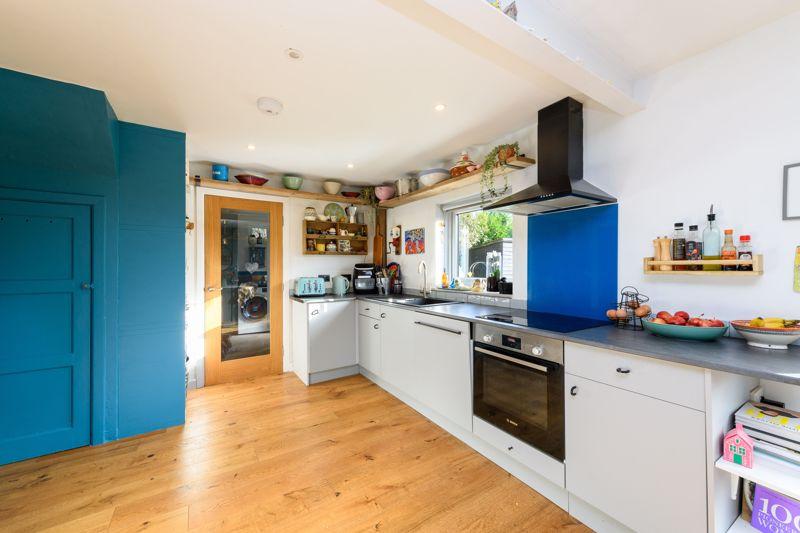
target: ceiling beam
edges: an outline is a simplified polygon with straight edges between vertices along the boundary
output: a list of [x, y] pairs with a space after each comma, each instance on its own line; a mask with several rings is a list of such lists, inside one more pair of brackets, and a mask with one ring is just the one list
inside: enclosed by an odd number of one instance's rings
[[634, 96], [635, 74], [614, 58], [603, 54], [573, 31], [569, 30], [555, 15], [536, 8], [534, 1], [517, 0], [517, 4], [524, 4], [526, 19], [536, 21], [536, 28], [527, 28], [506, 16], [483, 0], [379, 0], [384, 4], [400, 12], [453, 41], [530, 81], [540, 83], [547, 77], [558, 81], [622, 115], [629, 115], [645, 108]]

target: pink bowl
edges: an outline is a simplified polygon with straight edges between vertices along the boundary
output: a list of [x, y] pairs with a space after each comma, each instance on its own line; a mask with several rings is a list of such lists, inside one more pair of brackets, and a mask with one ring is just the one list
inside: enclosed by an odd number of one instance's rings
[[256, 185], [260, 186], [266, 183], [269, 179], [249, 174], [241, 174], [235, 176], [238, 181], [244, 184]]
[[375, 187], [375, 195], [380, 201], [391, 199], [394, 195], [395, 191], [394, 187], [390, 185], [380, 186]]

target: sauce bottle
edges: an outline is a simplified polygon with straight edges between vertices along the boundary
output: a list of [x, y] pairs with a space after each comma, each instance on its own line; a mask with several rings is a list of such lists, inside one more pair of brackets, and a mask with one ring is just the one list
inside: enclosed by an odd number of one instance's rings
[[[708, 224], [703, 232], [703, 241], [702, 258], [705, 260], [718, 260], [721, 256], [721, 233], [715, 221], [716, 216], [713, 211], [713, 203], [710, 208], [710, 212], [707, 216]], [[721, 270], [720, 265], [703, 265], [703, 270], [708, 271], [712, 271]]]
[[[752, 260], [753, 258], [752, 252], [751, 239], [750, 235], [741, 235], [739, 239], [738, 254], [738, 260]], [[750, 265], [739, 265], [737, 270], [746, 271], [752, 271], [754, 266]]]
[[[703, 244], [699, 236], [697, 225], [690, 225], [686, 243], [686, 259], [695, 261], [702, 259], [702, 254]], [[701, 270], [701, 266], [689, 266], [687, 270]]]
[[[683, 223], [679, 222], [674, 224], [674, 230], [671, 251], [671, 256], [672, 260], [686, 260], [686, 240], [683, 227]], [[687, 270], [686, 265], [676, 265], [674, 270]]]
[[[723, 247], [721, 249], [721, 260], [737, 260], [737, 250], [733, 243], [733, 229], [727, 229], [723, 231], [725, 235]], [[737, 265], [724, 265], [722, 268], [723, 271], [737, 270]]]

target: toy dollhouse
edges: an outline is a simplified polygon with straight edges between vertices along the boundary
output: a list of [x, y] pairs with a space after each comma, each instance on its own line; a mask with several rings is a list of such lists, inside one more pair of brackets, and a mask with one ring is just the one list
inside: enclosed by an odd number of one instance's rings
[[725, 436], [723, 442], [723, 456], [725, 460], [742, 466], [748, 468], [752, 468], [754, 445], [753, 439], [746, 434], [742, 425], [737, 423], [734, 429], [730, 430]]

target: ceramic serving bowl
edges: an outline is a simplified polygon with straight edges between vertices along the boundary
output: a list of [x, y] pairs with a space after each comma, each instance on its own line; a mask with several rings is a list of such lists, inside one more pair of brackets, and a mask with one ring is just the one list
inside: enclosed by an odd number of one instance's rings
[[348, 191], [344, 191], [340, 194], [348, 198], [357, 198], [360, 196], [360, 192]]
[[439, 168], [433, 168], [421, 171], [418, 175], [419, 182], [426, 187], [434, 185], [450, 177], [450, 173], [447, 169]]
[[727, 325], [723, 327], [700, 327], [653, 323], [652, 320], [642, 320], [643, 327], [653, 334], [661, 336], [686, 340], [713, 341], [724, 335], [728, 329]]
[[323, 182], [323, 187], [324, 191], [328, 194], [334, 195], [338, 194], [342, 187], [342, 184], [339, 182], [330, 180]]
[[235, 176], [237, 180], [241, 183], [255, 185], [260, 186], [265, 184], [269, 180], [266, 178], [249, 174], [240, 174]]
[[748, 320], [735, 320], [730, 323], [735, 330], [747, 340], [748, 345], [761, 348], [785, 350], [792, 343], [800, 339], [800, 327], [790, 328], [767, 328], [750, 326]]
[[303, 178], [299, 176], [286, 175], [282, 178], [282, 182], [285, 188], [293, 190], [299, 190], [301, 187], [303, 182]]
[[395, 195], [395, 190], [393, 186], [389, 185], [385, 185], [381, 186], [375, 186], [375, 196], [381, 201], [390, 199]]

